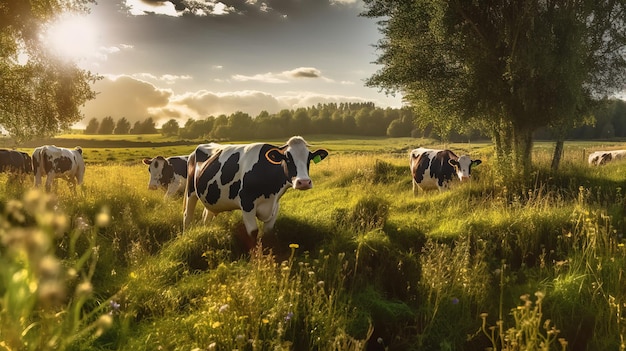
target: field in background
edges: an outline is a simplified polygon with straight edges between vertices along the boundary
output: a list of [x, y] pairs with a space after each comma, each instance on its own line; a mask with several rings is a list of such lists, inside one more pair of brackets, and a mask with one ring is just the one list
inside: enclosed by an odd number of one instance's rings
[[[98, 252], [95, 265], [78, 267], [80, 279], [68, 279], [70, 296], [77, 296], [80, 281], [90, 281], [92, 291], [63, 305], [66, 311], [93, 311], [80, 321], [50, 319], [51, 325], [64, 325], [63, 330], [79, 335], [103, 315], [112, 317], [107, 328], [74, 340], [65, 349], [98, 350], [184, 350], [203, 349], [275, 350], [370, 350], [482, 350], [488, 347], [500, 350], [518, 341], [535, 350], [542, 341], [557, 350], [566, 341], [570, 350], [619, 350], [626, 333], [626, 251], [624, 247], [626, 162], [591, 168], [586, 163], [586, 156], [591, 150], [623, 148], [626, 143], [566, 142], [562, 168], [554, 174], [549, 169], [553, 143], [535, 143], [533, 178], [514, 188], [494, 176], [494, 160], [490, 143], [441, 144], [434, 141], [408, 138], [344, 138], [320, 136], [305, 137], [313, 148], [328, 148], [331, 156], [310, 168], [314, 189], [304, 192], [289, 190], [283, 198], [276, 228], [275, 259], [261, 253], [244, 253], [233, 235], [240, 227], [240, 212], [222, 213], [206, 226], [199, 224], [182, 235], [182, 199], [163, 199], [163, 192], [147, 190], [148, 174], [140, 158], [188, 154], [196, 144], [176, 145], [177, 141], [131, 137], [110, 142], [118, 147], [89, 147], [108, 141], [100, 136], [66, 135], [61, 140], [83, 146], [87, 167], [84, 191], [71, 195], [64, 181], [57, 182], [58, 205], [49, 211], [64, 211], [74, 231], [82, 219], [93, 229], [95, 245], [85, 231], [76, 240], [69, 234], [54, 238], [53, 252], [70, 268], [79, 261], [69, 245], [74, 239], [76, 252]], [[473, 182], [455, 186], [449, 193], [428, 192], [413, 196], [408, 163], [408, 150], [419, 146], [448, 147], [484, 161], [473, 169]], [[33, 180], [16, 181], [0, 174], [0, 206], [6, 221], [15, 221], [15, 200], [23, 199], [23, 212], [34, 206], [26, 196]], [[4, 315], [0, 336], [6, 343], [11, 332], [22, 333], [19, 322]], [[38, 309], [23, 303], [20, 315], [38, 316]], [[46, 333], [39, 326], [38, 333], [24, 333], [30, 342]], [[5, 271], [16, 264], [3, 256]], [[51, 216], [36, 215], [31, 225]], [[142, 142], [153, 142], [155, 146], [133, 147]], [[102, 214], [109, 222], [98, 224]], [[270, 140], [278, 146], [285, 140]]]

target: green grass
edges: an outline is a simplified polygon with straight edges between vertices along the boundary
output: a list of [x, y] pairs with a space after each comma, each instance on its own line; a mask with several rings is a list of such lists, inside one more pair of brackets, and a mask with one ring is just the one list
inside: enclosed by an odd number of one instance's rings
[[[17, 312], [27, 321], [51, 328], [38, 339], [23, 330], [30, 325], [15, 323], [0, 329], [0, 341], [22, 349], [107, 350], [183, 350], [204, 349], [275, 350], [362, 350], [366, 345], [394, 350], [449, 349], [482, 350], [494, 344], [480, 328], [492, 326], [502, 326], [503, 333], [523, 330], [531, 341], [549, 338], [552, 349], [560, 349], [559, 337], [568, 342], [568, 349], [618, 350], [626, 333], [626, 296], [625, 201], [622, 188], [626, 182], [626, 162], [594, 168], [588, 167], [582, 150], [620, 146], [616, 144], [567, 143], [562, 168], [556, 173], [549, 171], [550, 143], [536, 143], [534, 158], [537, 168], [523, 189], [507, 189], [492, 176], [494, 166], [489, 143], [455, 144], [449, 146], [483, 159], [483, 164], [473, 169], [472, 183], [455, 185], [449, 192], [422, 192], [413, 196], [407, 152], [416, 146], [442, 147], [431, 140], [306, 137], [312, 148], [327, 148], [331, 156], [309, 168], [315, 187], [308, 191], [289, 191], [282, 197], [273, 252], [244, 252], [235, 235], [241, 228], [240, 212], [222, 213], [205, 226], [199, 223], [182, 235], [182, 199], [163, 199], [163, 192], [147, 190], [148, 173], [140, 158], [185, 153], [194, 146], [184, 145], [141, 148], [84, 148], [88, 165], [84, 188], [73, 195], [63, 180], [57, 181], [56, 202], [34, 206], [25, 196], [32, 184], [32, 179], [17, 180], [0, 173], [0, 226], [2, 271], [0, 310], [4, 315]], [[16, 271], [25, 270], [36, 293], [45, 277], [35, 256], [26, 266], [29, 250], [8, 239], [30, 232], [49, 235], [54, 245], [47, 246], [46, 257], [52, 254], [75, 279], [58, 279], [67, 285], [67, 299], [50, 310], [42, 310], [35, 297], [16, 309], [8, 298], [24, 287], [12, 279]], [[40, 345], [56, 330], [81, 336], [65, 344]], [[80, 300], [73, 299], [80, 281], [88, 281], [92, 289]], [[67, 228], [58, 234], [49, 223], [59, 215], [67, 219]], [[98, 259], [95, 265], [79, 264], [77, 258], [88, 252]], [[541, 300], [520, 300], [520, 296], [540, 291], [546, 296]], [[71, 236], [83, 226], [96, 236], [93, 244], [89, 235]], [[539, 327], [522, 329], [525, 322], [538, 323]], [[542, 329], [546, 318], [551, 320], [550, 329]], [[15, 222], [21, 213], [27, 213], [24, 221]], [[64, 318], [71, 311], [78, 319]], [[561, 333], [548, 333], [554, 325]]]

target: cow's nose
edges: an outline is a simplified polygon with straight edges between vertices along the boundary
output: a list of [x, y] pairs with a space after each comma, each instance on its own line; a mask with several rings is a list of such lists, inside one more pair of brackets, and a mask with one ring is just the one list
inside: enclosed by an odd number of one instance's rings
[[295, 185], [295, 189], [301, 190], [305, 190], [313, 188], [312, 187], [312, 183], [311, 179], [296, 179]]

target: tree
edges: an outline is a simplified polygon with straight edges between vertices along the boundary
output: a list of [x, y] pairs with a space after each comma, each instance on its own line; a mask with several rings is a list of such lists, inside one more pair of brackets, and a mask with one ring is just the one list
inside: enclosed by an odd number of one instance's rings
[[[7, 0], [2, 2], [0, 13], [0, 123], [18, 144], [24, 141], [39, 137], [51, 136], [69, 128], [72, 124], [84, 118], [79, 109], [86, 101], [95, 98], [95, 92], [91, 90], [91, 84], [100, 78], [87, 71], [79, 69], [73, 62], [64, 61], [49, 52], [40, 38], [42, 31], [47, 25], [64, 12], [86, 12], [92, 0], [65, 1], [59, 0]], [[19, 57], [27, 57], [26, 63]]]
[[108, 135], [112, 134], [115, 128], [115, 123], [114, 119], [110, 116], [106, 116], [100, 123], [99, 129], [98, 130], [98, 134], [107, 135]]
[[100, 124], [98, 119], [94, 117], [95, 118], [90, 119], [87, 126], [86, 127], [84, 133], [87, 134], [96, 134], [99, 128], [99, 126]]
[[165, 136], [175, 136], [177, 135], [179, 130], [179, 126], [178, 121], [174, 119], [171, 119], [162, 125], [161, 129], [161, 133]]
[[566, 132], [582, 121], [594, 98], [617, 92], [626, 77], [626, 62], [622, 57], [626, 38], [626, 28], [623, 15], [626, 8], [626, 0], [607, 1], [583, 0], [576, 2], [561, 0], [527, 0], [496, 2], [486, 0], [466, 1], [426, 0], [407, 1], [381, 0], [365, 0], [367, 9], [362, 15], [372, 18], [383, 18], [379, 23], [383, 38], [376, 45], [382, 53], [375, 62], [383, 67], [366, 81], [366, 85], [379, 87], [389, 93], [402, 92], [405, 98], [415, 108], [421, 125], [431, 124], [441, 136], [455, 128], [480, 128], [491, 136], [495, 144], [497, 164], [519, 175], [527, 175], [531, 169], [532, 132], [545, 126]]
[[119, 135], [123, 135], [128, 134], [131, 128], [130, 122], [124, 117], [123, 117], [117, 121], [115, 128], [113, 132], [114, 134]]

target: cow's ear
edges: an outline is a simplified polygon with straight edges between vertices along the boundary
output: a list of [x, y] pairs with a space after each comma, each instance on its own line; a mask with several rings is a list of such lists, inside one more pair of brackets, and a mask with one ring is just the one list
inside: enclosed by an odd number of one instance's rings
[[142, 161], [144, 164], [149, 165], [152, 163], [152, 159], [144, 158]]
[[459, 164], [458, 160], [453, 159], [449, 159], [448, 162], [451, 166], [456, 167], [460, 166], [459, 165]]
[[472, 160], [471, 165], [476, 166], [481, 164], [483, 162], [479, 159], [475, 160]]
[[278, 148], [273, 148], [268, 150], [265, 154], [266, 159], [271, 163], [276, 165], [281, 164], [282, 161], [285, 160], [285, 156], [282, 151]]
[[310, 159], [315, 163], [317, 163], [326, 158], [328, 155], [329, 154], [327, 150], [323, 149], [319, 149], [310, 154]]

